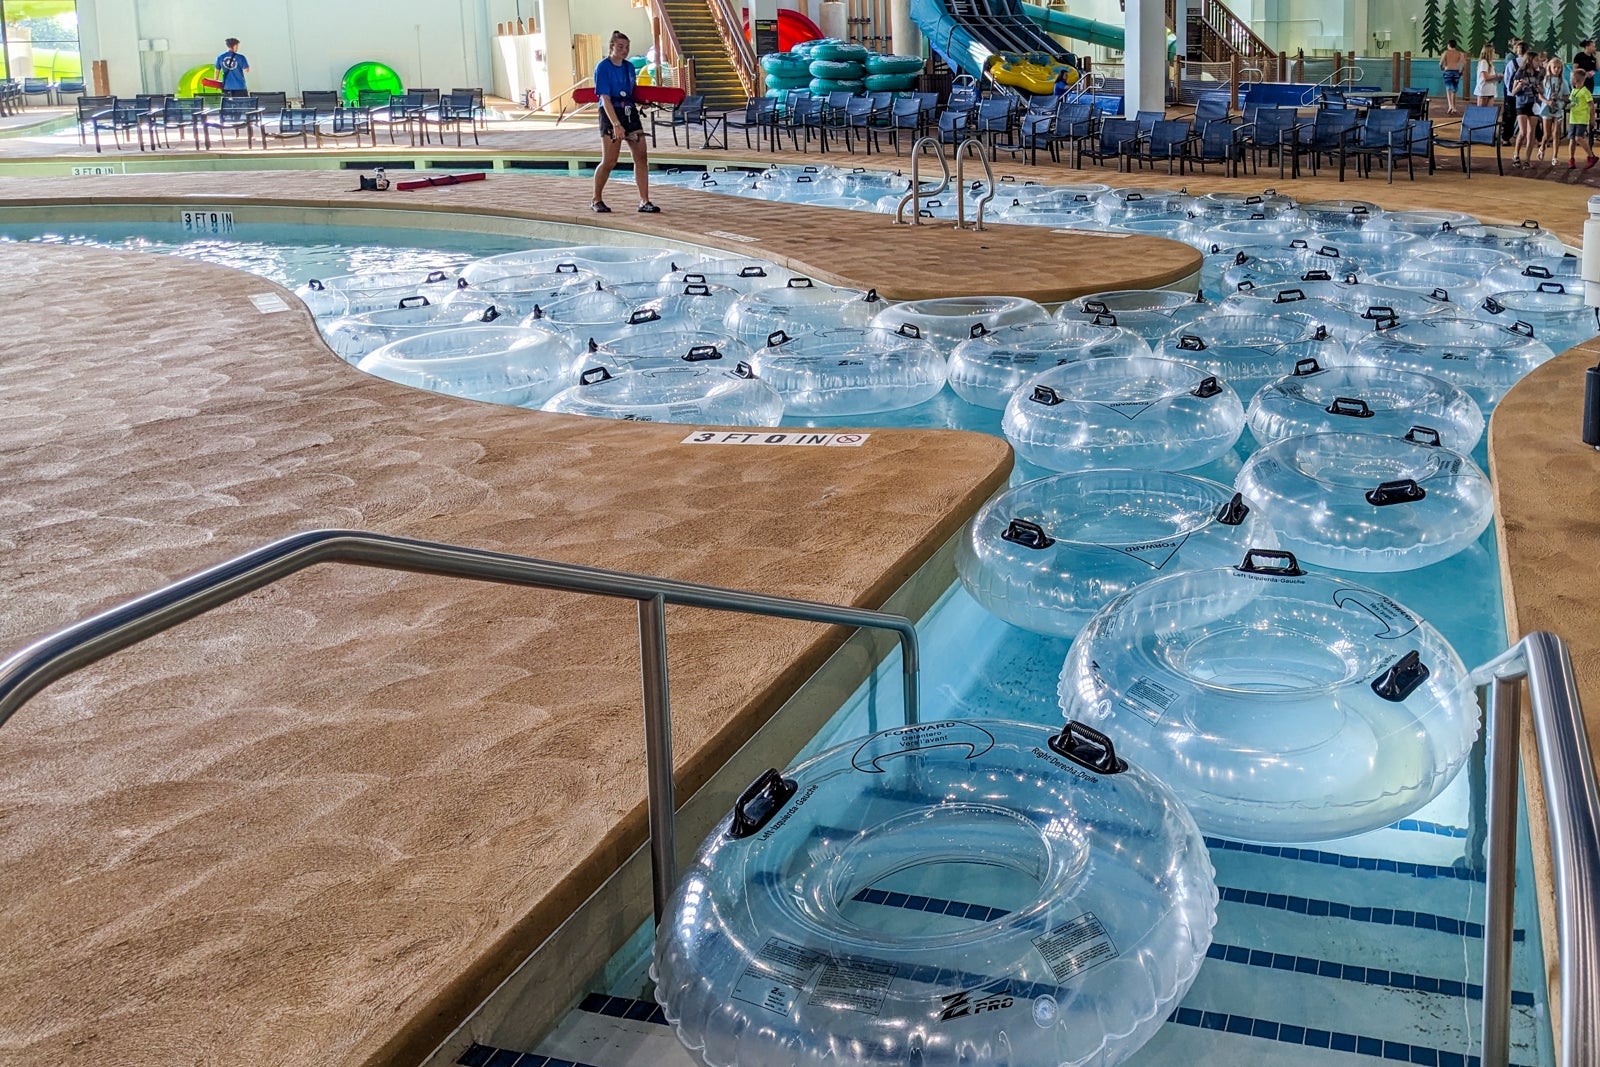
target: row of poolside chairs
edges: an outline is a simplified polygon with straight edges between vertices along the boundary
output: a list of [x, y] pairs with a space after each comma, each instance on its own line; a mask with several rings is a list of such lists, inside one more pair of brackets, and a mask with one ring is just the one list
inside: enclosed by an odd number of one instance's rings
[[326, 139], [369, 140], [376, 147], [377, 130], [387, 128], [393, 144], [398, 130], [405, 130], [411, 143], [431, 143], [431, 131], [437, 130], [442, 145], [446, 131], [454, 131], [460, 146], [469, 131], [477, 144], [484, 113], [482, 89], [458, 89], [445, 94], [437, 90], [412, 90], [399, 94], [361, 92], [355, 105], [348, 104], [336, 91], [305, 91], [294, 105], [284, 93], [261, 93], [239, 96], [207, 94], [187, 99], [146, 93], [129, 98], [83, 96], [77, 101], [79, 142], [86, 145], [92, 133], [97, 153], [103, 150], [102, 134], [109, 133], [116, 148], [137, 142], [140, 149], [151, 148], [172, 147], [175, 132], [179, 142], [191, 141], [196, 149], [218, 146], [226, 147], [228, 134], [245, 137], [247, 147], [254, 147], [258, 136], [264, 149], [271, 140], [299, 140], [302, 147], [322, 146]]
[[80, 96], [86, 92], [84, 79], [63, 79], [56, 83], [47, 78], [0, 79], [0, 116], [18, 114], [36, 100], [41, 100], [45, 106], [64, 104], [69, 96]]

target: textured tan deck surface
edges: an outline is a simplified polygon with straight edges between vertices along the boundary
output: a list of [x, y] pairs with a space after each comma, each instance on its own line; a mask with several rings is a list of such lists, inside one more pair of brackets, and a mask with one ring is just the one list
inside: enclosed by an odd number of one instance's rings
[[[327, 567], [303, 574], [55, 685], [0, 732], [0, 1062], [88, 1064], [337, 1064], [414, 1062], [644, 839], [636, 619], [632, 604]], [[1004, 442], [977, 434], [886, 431], [859, 448], [697, 448], [678, 445], [687, 429], [572, 419], [460, 401], [390, 385], [346, 367], [323, 348], [304, 309], [261, 316], [246, 296], [280, 289], [236, 272], [173, 258], [0, 244], [0, 271], [30, 299], [8, 301], [0, 363], [0, 647], [7, 649], [161, 583], [291, 532], [326, 526], [355, 527], [841, 603], [879, 604], [995, 489], [1011, 464]], [[668, 612], [680, 786], [693, 790], [838, 643], [838, 631], [675, 608]]]
[[[875, 287], [888, 299], [906, 300], [982, 291], [982, 286], [1047, 303], [1109, 288], [1158, 287], [1182, 280], [1200, 270], [1200, 255], [1185, 245], [1152, 238], [1053, 233], [1040, 227], [998, 226], [983, 233], [957, 232], [947, 221], [921, 226], [894, 226], [884, 217], [824, 208], [784, 205], [665, 187], [656, 198], [665, 210], [656, 217], [621, 211], [597, 216], [588, 210], [591, 184], [571, 178], [497, 172], [486, 181], [453, 187], [382, 194], [349, 192], [355, 176], [341, 171], [102, 176], [94, 181], [65, 182], [47, 178], [0, 178], [0, 205], [25, 201], [45, 204], [138, 202], [177, 199], [210, 207], [242, 205], [254, 199], [306, 207], [384, 207], [445, 212], [472, 211], [529, 219], [611, 227], [716, 246], [801, 267], [821, 280]], [[617, 207], [630, 203], [631, 181], [608, 192]]]

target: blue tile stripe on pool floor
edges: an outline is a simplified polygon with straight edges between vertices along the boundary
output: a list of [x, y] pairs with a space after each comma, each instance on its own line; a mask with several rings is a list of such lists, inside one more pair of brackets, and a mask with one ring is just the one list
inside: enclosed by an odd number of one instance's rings
[[1458, 839], [1466, 839], [1469, 835], [1469, 830], [1465, 828], [1419, 820], [1404, 819], [1387, 827], [1389, 829], [1425, 833]]
[[[1336, 962], [1218, 943], [1214, 942], [1208, 950], [1208, 958], [1235, 964], [1299, 973], [1375, 986], [1477, 1000], [1482, 1000], [1482, 987], [1478, 984], [1438, 978], [1387, 969], [1341, 964]], [[1512, 991], [1513, 1006], [1535, 1007], [1532, 993], [1523, 991]]]
[[455, 1063], [469, 1067], [595, 1067], [584, 1062], [550, 1057], [534, 1053], [519, 1053], [515, 1051], [474, 1043], [458, 1059]]
[[[1455, 936], [1481, 939], [1483, 932], [1482, 924], [1431, 913], [1389, 908], [1357, 906], [1288, 894], [1233, 888], [1218, 885], [1218, 892], [1223, 902], [1263, 907], [1316, 917], [1332, 917], [1357, 922], [1431, 930]], [[1526, 930], [1518, 929], [1513, 932], [1514, 942], [1525, 942]]]
[[[1168, 1022], [1241, 1036], [1368, 1056], [1426, 1067], [1480, 1067], [1479, 1056], [1337, 1031], [1322, 1030], [1233, 1014], [1179, 1008], [1168, 1017]], [[660, 1007], [647, 1002], [592, 993], [580, 1004], [580, 1010], [613, 1017], [655, 1021]], [[485, 1059], [470, 1067], [529, 1067], [565, 1067], [567, 1061], [546, 1060], [530, 1061], [520, 1060], [495, 1063]]]
[[1360, 857], [1303, 847], [1261, 845], [1207, 836], [1205, 840], [1207, 847], [1215, 851], [1231, 851], [1370, 872], [1391, 873], [1426, 879], [1453, 879], [1485, 883], [1487, 873], [1462, 867], [1444, 866], [1373, 857]]

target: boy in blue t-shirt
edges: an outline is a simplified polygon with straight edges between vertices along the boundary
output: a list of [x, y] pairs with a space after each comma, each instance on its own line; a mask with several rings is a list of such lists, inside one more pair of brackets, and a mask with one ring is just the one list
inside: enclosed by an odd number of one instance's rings
[[215, 67], [224, 95], [244, 95], [247, 91], [245, 75], [250, 70], [247, 58], [238, 51], [240, 41], [235, 38], [228, 38], [225, 42], [226, 50], [217, 57]]
[[642, 213], [656, 213], [660, 210], [649, 199], [647, 154], [641, 120], [635, 100], [635, 70], [627, 60], [630, 45], [629, 38], [619, 30], [611, 35], [609, 55], [600, 61], [594, 72], [594, 86], [600, 109], [599, 126], [603, 144], [603, 158], [595, 173], [591, 210], [600, 213], [611, 212], [602, 197], [605, 185], [619, 158], [622, 142], [627, 140], [632, 155], [634, 175], [640, 199], [638, 211]]

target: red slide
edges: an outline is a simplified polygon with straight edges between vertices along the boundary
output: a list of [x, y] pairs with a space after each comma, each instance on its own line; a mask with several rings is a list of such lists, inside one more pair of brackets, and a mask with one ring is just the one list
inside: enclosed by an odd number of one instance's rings
[[[817, 24], [798, 11], [784, 8], [778, 10], [779, 47], [781, 51], [788, 52], [796, 45], [804, 42], [821, 38], [823, 34]], [[748, 11], [746, 11], [744, 26], [746, 37], [749, 33]]]

